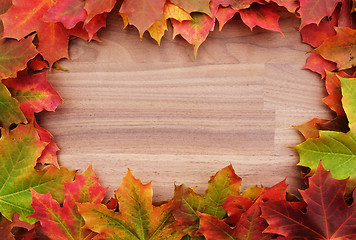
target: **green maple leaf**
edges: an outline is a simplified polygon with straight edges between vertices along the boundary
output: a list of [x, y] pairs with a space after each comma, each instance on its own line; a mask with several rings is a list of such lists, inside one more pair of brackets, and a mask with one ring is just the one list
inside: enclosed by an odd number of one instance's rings
[[163, 239], [170, 240], [180, 240], [185, 233], [177, 231], [171, 227], [174, 221], [171, 211], [171, 201], [158, 207], [152, 205], [152, 196], [153, 194], [151, 184], [142, 184], [141, 181], [133, 177], [130, 170], [123, 180], [115, 194], [118, 201], [120, 212], [115, 212], [103, 204], [89, 203], [77, 203], [79, 211], [85, 221], [85, 227], [97, 233], [96, 239], [104, 239], [145, 240], [143, 239], [159, 240]]
[[7, 130], [8, 130], [10, 125], [13, 123], [17, 124], [20, 123], [27, 123], [27, 121], [23, 113], [20, 109], [20, 107], [19, 103], [15, 98], [11, 97], [11, 93], [9, 91], [3, 83], [0, 83], [0, 122], [1, 126]]
[[210, 179], [207, 190], [204, 195], [199, 195], [192, 189], [184, 185], [181, 185], [176, 187], [173, 199], [173, 213], [175, 218], [180, 225], [185, 227], [187, 232], [194, 237], [198, 236], [197, 231], [199, 228], [199, 220], [200, 218], [198, 212], [207, 214], [218, 217], [220, 220], [226, 216], [226, 212], [222, 206], [229, 194], [235, 196], [240, 194], [241, 178], [236, 175], [231, 165], [217, 172], [217, 174]]
[[48, 143], [41, 141], [32, 123], [28, 125], [20, 125], [9, 133], [2, 131], [2, 135], [0, 141], [0, 211], [3, 216], [10, 220], [15, 212], [20, 215], [20, 220], [32, 223], [38, 221], [34, 218], [25, 218], [34, 212], [31, 206], [32, 199], [31, 194], [31, 189], [44, 194], [50, 192], [57, 201], [62, 202], [64, 195], [64, 188], [63, 181], [72, 181], [75, 173], [63, 167], [59, 169], [50, 165], [41, 170], [36, 170], [34, 167], [43, 150]]
[[314, 172], [317, 168], [320, 161], [322, 162], [323, 167], [331, 172], [334, 178], [339, 179], [344, 179], [349, 177], [354, 178], [356, 177], [356, 104], [356, 78], [341, 78], [340, 76], [341, 88], [343, 97], [342, 99], [342, 103], [349, 122], [350, 131], [346, 133], [331, 131], [320, 131], [320, 138], [312, 138], [296, 146], [295, 148], [298, 152], [300, 156], [300, 161], [298, 165], [309, 167]]

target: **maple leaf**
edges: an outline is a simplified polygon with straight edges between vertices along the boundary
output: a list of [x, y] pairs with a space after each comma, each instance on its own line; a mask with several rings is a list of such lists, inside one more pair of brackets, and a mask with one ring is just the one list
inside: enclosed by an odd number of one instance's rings
[[329, 120], [317, 118], [315, 118], [301, 125], [295, 126], [294, 127], [303, 135], [306, 140], [310, 138], [318, 138], [320, 137], [319, 133], [319, 129], [318, 124], [328, 122]]
[[99, 183], [98, 179], [95, 175], [91, 165], [90, 165], [86, 171], [81, 175], [77, 175], [74, 182], [64, 184], [65, 192], [65, 198], [62, 208], [56, 200], [54, 200], [50, 194], [40, 194], [32, 190], [32, 197], [33, 201], [31, 205], [34, 209], [34, 213], [30, 217], [38, 218], [45, 234], [53, 239], [92, 239], [96, 234], [87, 229], [83, 229], [84, 221], [77, 209], [77, 203], [83, 203], [87, 202], [99, 204], [102, 202], [106, 191]]
[[159, 45], [160, 45], [161, 38], [164, 36], [164, 33], [167, 29], [167, 19], [171, 18], [181, 22], [185, 20], [191, 20], [192, 18], [189, 13], [175, 5], [170, 3], [166, 3], [164, 7], [163, 15], [163, 19], [164, 20], [155, 22], [148, 30], [152, 38], [156, 40]]
[[63, 24], [65, 28], [70, 29], [74, 27], [78, 23], [83, 21], [87, 18], [87, 14], [84, 8], [85, 2], [84, 0], [60, 0], [62, 1], [57, 1], [54, 5], [45, 12], [43, 16], [43, 20], [47, 22], [59, 22]]
[[61, 104], [63, 100], [59, 95], [53, 88], [47, 80], [47, 72], [38, 73], [30, 76], [27, 71], [19, 72], [17, 78], [8, 79], [3, 81], [5, 85], [9, 90], [11, 94], [20, 104], [20, 108], [25, 115], [29, 120], [33, 115], [34, 113], [38, 113], [45, 109], [45, 110], [49, 111], [53, 111]]
[[85, 3], [84, 9], [85, 9], [87, 13], [87, 17], [85, 21], [85, 23], [87, 23], [91, 21], [95, 16], [110, 12], [114, 7], [117, 0], [86, 0]]
[[75, 37], [78, 37], [84, 40], [89, 41], [93, 40], [93, 39], [99, 42], [101, 42], [96, 33], [90, 38], [89, 34], [85, 28], [84, 25], [86, 23], [80, 22], [73, 28], [69, 30], [68, 31], [69, 34]]
[[45, 193], [50, 192], [57, 201], [62, 202], [64, 193], [63, 181], [72, 181], [75, 173], [63, 167], [59, 169], [49, 165], [42, 170], [35, 170], [36, 161], [47, 144], [41, 141], [33, 125], [33, 124], [27, 125], [19, 125], [8, 134], [3, 130], [1, 134], [0, 145], [0, 211], [6, 219], [11, 219], [15, 212], [19, 213], [20, 220], [31, 223], [37, 222], [35, 218], [25, 218], [34, 212], [30, 205], [32, 200], [31, 197], [31, 188], [40, 193]]
[[219, 7], [216, 14], [216, 19], [218, 20], [219, 24], [219, 31], [221, 31], [223, 27], [226, 23], [228, 21], [235, 15], [237, 11], [230, 7], [223, 7], [225, 8]]
[[29, 34], [37, 30], [43, 22], [42, 18], [45, 12], [52, 6], [53, 2], [52, 0], [30, 0], [32, 1], [24, 0], [14, 0], [12, 6], [5, 14], [1, 16], [4, 26], [3, 37], [14, 38], [18, 40], [22, 39]]
[[[50, 0], [37, 0], [29, 2], [21, 0], [17, 0], [7, 13], [2, 16], [4, 23], [4, 37], [12, 37], [17, 39], [21, 39], [32, 32], [36, 31], [38, 35], [38, 50], [49, 63], [50, 67], [56, 61], [62, 58], [68, 58], [68, 43], [69, 35], [61, 23], [46, 23], [42, 21], [42, 18], [48, 9], [52, 6], [53, 2]], [[64, 1], [58, 1], [62, 3]]]
[[322, 78], [325, 78], [326, 74], [326, 71], [332, 71], [337, 69], [337, 67], [336, 63], [326, 60], [319, 54], [315, 53], [311, 53], [309, 57], [308, 56], [305, 66], [304, 65], [303, 69], [308, 69], [321, 75]]
[[80, 213], [83, 217], [85, 221], [85, 227], [90, 229], [98, 234], [97, 239], [158, 239], [175, 239], [180, 240], [185, 233], [175, 231], [170, 227], [173, 222], [173, 217], [171, 211], [171, 201], [158, 207], [152, 206], [152, 188], [150, 183], [146, 184], [142, 184], [140, 180], [134, 178], [130, 170], [129, 170], [119, 187], [115, 192], [116, 197], [118, 201], [120, 212], [118, 213], [108, 209], [106, 205], [91, 203], [85, 203], [77, 204]]
[[298, 11], [301, 17], [301, 24], [300, 28], [302, 29], [306, 25], [314, 23], [318, 25], [322, 19], [326, 16], [331, 16], [335, 9], [338, 3], [342, 1], [343, 0], [325, 0], [321, 1], [307, 0], [300, 0], [300, 8]]
[[44, 165], [46, 164], [50, 164], [58, 168], [59, 168], [59, 165], [57, 160], [57, 156], [56, 154], [59, 149], [58, 147], [53, 140], [53, 136], [46, 130], [38, 125], [34, 117], [34, 115], [30, 121], [34, 121], [34, 125], [36, 129], [41, 141], [47, 143], [46, 147], [45, 148], [42, 152], [41, 156], [37, 159], [37, 163]]
[[356, 30], [351, 29], [346, 27], [335, 27], [336, 35], [328, 38], [317, 48], [311, 51], [320, 54], [324, 58], [331, 61], [337, 63], [337, 67], [341, 70], [350, 68], [356, 65], [356, 58], [355, 60], [356, 52], [356, 43], [355, 39], [356, 35]]
[[[293, 207], [290, 202], [285, 201], [269, 202], [261, 204], [262, 212], [262, 217], [266, 219], [269, 225], [265, 232], [280, 234], [286, 237], [294, 238], [321, 239], [356, 239], [356, 228], [355, 224], [356, 218], [356, 203], [354, 202], [351, 206], [347, 206], [344, 200], [344, 194], [347, 180], [337, 180], [333, 178], [329, 172], [324, 170], [320, 164], [314, 176], [309, 179], [309, 188], [304, 191], [300, 191], [303, 198], [307, 205], [306, 213]], [[356, 192], [354, 192], [354, 199], [356, 196]]]
[[218, 217], [220, 220], [226, 216], [226, 212], [222, 206], [221, 206], [227, 198], [229, 194], [232, 195], [239, 195], [240, 193], [241, 178], [236, 175], [231, 165], [217, 172], [216, 175], [212, 176], [208, 184], [208, 188], [203, 196], [194, 192], [194, 190], [183, 185], [176, 186], [173, 199], [173, 214], [177, 222], [181, 225], [186, 226], [187, 230], [192, 237], [197, 236], [196, 232], [199, 227], [199, 216], [196, 212], [205, 213]]
[[8, 131], [11, 124], [16, 123], [14, 124], [23, 123], [27, 123], [27, 122], [26, 118], [20, 109], [18, 101], [15, 98], [11, 97], [11, 93], [9, 91], [3, 83], [0, 83], [0, 126], [4, 128]]
[[265, 29], [270, 30], [277, 31], [282, 33], [281, 29], [279, 27], [278, 21], [280, 17], [278, 13], [274, 11], [274, 10], [271, 6], [267, 5], [253, 4], [250, 8], [237, 11], [241, 14], [240, 15], [242, 20], [251, 30], [256, 26], [259, 26]]
[[11, 77], [16, 77], [17, 72], [26, 68], [26, 63], [37, 55], [37, 51], [35, 45], [32, 44], [32, 39], [30, 36], [29, 38], [20, 40], [22, 41], [17, 41], [13, 39], [4, 39], [0, 40], [0, 65], [1, 69], [0, 74], [0, 79], [3, 79]]
[[65, 29], [61, 23], [54, 23], [48, 22], [50, 23], [42, 23], [37, 30], [38, 41], [38, 51], [48, 63], [51, 68], [53, 63], [63, 58], [69, 58], [68, 54], [68, 50], [69, 32]]
[[163, 11], [164, 5], [166, 1], [164, 0], [125, 0], [121, 6], [120, 10], [120, 14], [126, 14], [128, 18], [129, 23], [136, 26], [139, 31], [140, 37], [142, 38], [145, 31], [153, 24], [158, 21], [162, 21], [163, 15]]
[[341, 132], [345, 132], [345, 133], [349, 131], [348, 124], [348, 122], [346, 116], [340, 115], [335, 118], [336, 119], [330, 120], [323, 119], [317, 118], [315, 118], [301, 125], [295, 126], [294, 127], [304, 136], [306, 140], [310, 138], [318, 138], [320, 137], [319, 132], [321, 130], [336, 131]]
[[192, 20], [180, 22], [174, 19], [171, 19], [174, 31], [173, 34], [173, 38], [179, 34], [189, 43], [194, 46], [194, 53], [196, 57], [199, 46], [207, 39], [209, 32], [213, 30], [215, 24], [215, 20], [207, 15], [202, 13], [191, 13]]
[[172, 3], [188, 12], [189, 13], [195, 12], [199, 12], [204, 13], [210, 16], [211, 16], [210, 5], [210, 0], [197, 0], [193, 1], [189, 0], [171, 0]]
[[336, 14], [333, 14], [333, 16], [331, 20], [329, 20], [321, 21], [319, 25], [315, 24], [310, 24], [301, 29], [300, 32], [301, 33], [303, 42], [308, 44], [314, 47], [318, 47], [328, 38], [337, 34], [334, 28], [336, 25], [337, 27], [337, 18]]
[[348, 78], [352, 77], [346, 74], [347, 73], [341, 72], [335, 73], [326, 71], [326, 78], [325, 82], [327, 91], [329, 95], [321, 100], [328, 105], [331, 109], [337, 113], [337, 115], [345, 115], [341, 100], [342, 98], [341, 89], [341, 85], [340, 81], [338, 77], [339, 76], [346, 78]]
[[310, 139], [294, 147], [298, 152], [300, 156], [300, 162], [297, 164], [308, 167], [314, 172], [317, 168], [320, 160], [322, 161], [322, 165], [326, 170], [330, 170], [333, 176], [338, 179], [343, 179], [348, 177], [355, 178], [356, 174], [355, 168], [356, 164], [356, 159], [355, 157], [356, 151], [354, 143], [356, 140], [356, 131], [355, 127], [356, 119], [356, 115], [354, 110], [356, 105], [356, 99], [354, 90], [356, 87], [356, 78], [343, 78], [339, 77], [341, 83], [342, 97], [342, 104], [349, 122], [350, 131], [348, 133], [344, 133], [331, 131], [319, 131], [320, 137], [316, 139]]
[[273, 239], [271, 238], [275, 236], [272, 234], [264, 234], [262, 231], [268, 226], [264, 219], [260, 217], [261, 213], [260, 207], [256, 204], [251, 207], [245, 212], [243, 217], [237, 226], [233, 228], [228, 225], [224, 221], [220, 220], [216, 217], [205, 214], [199, 214], [200, 218], [200, 226], [199, 231], [204, 235], [207, 240], [224, 240], [229, 239], [234, 240], [238, 240], [242, 239], [251, 240], [255, 239], [262, 240]]
[[354, 144], [356, 137], [353, 129], [351, 131], [345, 134], [345, 133], [330, 131], [319, 131], [320, 137], [318, 138], [311, 138], [303, 143], [296, 146], [295, 148], [298, 152], [300, 156], [300, 161], [298, 165], [309, 167], [313, 171], [315, 171], [321, 159], [324, 168], [330, 170], [334, 177], [338, 179], [343, 179], [347, 177], [356, 177], [356, 173], [355, 169], [356, 163], [355, 155], [356, 151]]
[[107, 26], [106, 25], [107, 13], [103, 13], [93, 17], [88, 23], [84, 23], [84, 27], [87, 32], [89, 37], [89, 40], [90, 42], [98, 31], [100, 29]]
[[[199, 232], [203, 234], [207, 240], [222, 240], [229, 239], [234, 240], [247, 239], [265, 239], [265, 240], [274, 238], [274, 234], [265, 234], [263, 231], [267, 228], [268, 224], [261, 216], [260, 204], [265, 202], [286, 200], [286, 193], [287, 185], [285, 180], [269, 188], [260, 188], [256, 187], [248, 189], [243, 194], [243, 196], [229, 196], [222, 205], [228, 214], [228, 217], [222, 220], [216, 217], [205, 214], [198, 213], [200, 218], [200, 223]], [[305, 205], [295, 204], [295, 207], [301, 208]]]

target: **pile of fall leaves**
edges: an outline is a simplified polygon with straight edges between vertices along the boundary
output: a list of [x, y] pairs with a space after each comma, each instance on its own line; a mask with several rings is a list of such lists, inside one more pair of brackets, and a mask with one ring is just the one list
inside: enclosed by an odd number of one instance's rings
[[[0, 121], [1, 127], [0, 150], [0, 239], [9, 239], [209, 239], [217, 240], [234, 239], [356, 239], [356, 205], [355, 201], [356, 167], [356, 81], [354, 70], [356, 59], [355, 0], [150, 0], [33, 0], [0, 0], [0, 79]], [[159, 45], [169, 23], [173, 28], [173, 37], [179, 34], [194, 47], [195, 55], [218, 21], [220, 30], [228, 20], [235, 16], [240, 18], [250, 28], [259, 27], [280, 32], [278, 21], [283, 8], [302, 20], [299, 28], [303, 41], [314, 48], [309, 56], [305, 67], [320, 74], [325, 81], [328, 96], [322, 100], [335, 112], [335, 119], [315, 119], [296, 127], [307, 140], [295, 147], [300, 156], [299, 164], [310, 169], [305, 174], [306, 190], [300, 190], [301, 199], [287, 193], [287, 183], [283, 181], [271, 187], [252, 187], [240, 193], [241, 180], [229, 165], [210, 179], [205, 195], [196, 194], [194, 189], [184, 185], [176, 186], [173, 198], [167, 202], [152, 204], [152, 189], [150, 183], [144, 185], [129, 171], [122, 181], [113, 198], [108, 202], [103, 202], [106, 189], [100, 185], [91, 166], [81, 175], [58, 164], [56, 154], [58, 150], [51, 134], [36, 123], [35, 114], [44, 110], [53, 111], [63, 100], [47, 81], [46, 74], [49, 69], [61, 67], [56, 63], [59, 59], [68, 58], [68, 41], [75, 38], [98, 40], [97, 31], [105, 26], [108, 12], [121, 15], [125, 25], [135, 25], [141, 38], [146, 30]]]

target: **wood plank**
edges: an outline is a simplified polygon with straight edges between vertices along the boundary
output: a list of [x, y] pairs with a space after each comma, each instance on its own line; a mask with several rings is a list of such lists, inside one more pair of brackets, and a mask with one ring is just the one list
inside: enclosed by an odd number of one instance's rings
[[203, 192], [211, 175], [221, 168], [232, 163], [238, 175], [244, 178], [243, 189], [258, 184], [270, 186], [287, 177], [293, 192], [300, 184], [300, 177], [296, 165], [298, 158], [295, 151], [286, 147], [300, 143], [303, 139], [291, 126], [303, 123], [314, 117], [330, 117], [329, 112], [319, 99], [326, 95], [323, 84], [318, 75], [301, 69], [305, 62], [306, 52], [311, 49], [300, 42], [300, 35], [295, 29], [299, 21], [290, 15], [285, 15], [280, 21], [284, 35], [256, 28], [252, 32], [238, 19], [234, 19], [225, 26], [222, 32], [212, 32], [207, 41], [200, 47], [197, 59], [193, 55], [192, 47], [180, 38], [170, 40], [171, 30], [164, 38], [160, 47], [146, 34], [141, 42], [136, 28], [130, 27], [122, 31], [122, 22], [119, 16], [110, 13], [108, 26], [100, 35], [102, 43], [77, 40], [71, 42], [70, 61], [65, 60], [60, 62], [69, 72], [53, 71], [49, 74], [49, 80], [66, 102], [54, 113], [40, 113], [40, 124], [53, 133], [60, 148], [59, 158], [60, 164], [83, 171], [91, 161], [104, 186], [110, 186], [108, 197], [117, 188], [129, 167], [143, 182], [153, 181], [155, 200], [166, 200], [172, 196], [174, 184], [186, 183], [191, 186], [199, 185], [198, 191]]

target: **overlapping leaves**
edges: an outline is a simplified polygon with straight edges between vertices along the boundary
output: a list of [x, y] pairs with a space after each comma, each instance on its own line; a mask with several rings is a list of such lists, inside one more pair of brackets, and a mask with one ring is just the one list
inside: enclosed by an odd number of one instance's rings
[[[337, 114], [334, 119], [315, 119], [297, 127], [307, 140], [296, 147], [300, 155], [300, 165], [310, 168], [309, 189], [301, 191], [302, 199], [293, 198], [286, 192], [287, 184], [283, 181], [270, 188], [253, 187], [240, 194], [241, 180], [230, 166], [223, 169], [210, 179], [205, 195], [196, 194], [194, 189], [184, 185], [176, 186], [173, 199], [164, 204], [152, 205], [152, 190], [150, 184], [143, 184], [129, 172], [123, 180], [109, 205], [101, 204], [106, 190], [100, 186], [91, 168], [81, 175], [77, 175], [73, 183], [75, 172], [59, 166], [56, 155], [58, 149], [51, 134], [37, 124], [34, 114], [44, 110], [53, 111], [63, 101], [47, 81], [46, 70], [61, 58], [68, 58], [68, 43], [72, 35], [86, 40], [97, 39], [96, 32], [106, 25], [107, 13], [114, 8], [116, 0], [12, 0], [0, 1], [0, 31], [2, 38], [0, 45], [0, 123], [1, 127], [0, 150], [0, 211], [2, 215], [0, 226], [1, 237], [5, 239], [30, 239], [47, 237], [51, 239], [264, 239], [289, 239], [293, 238], [316, 239], [354, 239], [356, 230], [355, 219], [355, 203], [348, 205], [343, 199], [346, 185], [348, 194], [353, 191], [356, 177], [356, 114], [356, 79], [354, 74], [356, 47], [354, 20], [355, 1], [347, 0], [312, 1], [308, 0], [200, 0], [196, 1], [180, 0], [124, 0], [118, 8], [125, 25], [134, 25], [142, 38], [146, 30], [159, 44], [171, 21], [173, 29], [173, 36], [180, 35], [193, 45], [195, 54], [210, 32], [214, 30], [217, 19], [220, 29], [236, 14], [251, 30], [257, 26], [270, 30], [281, 32], [278, 24], [281, 6], [301, 18], [300, 30], [304, 42], [313, 47], [305, 67], [320, 74], [325, 80], [328, 96], [322, 100]], [[26, 226], [21, 220], [31, 223], [39, 221], [36, 225]], [[351, 196], [347, 194], [348, 202], [353, 201]], [[334, 179], [344, 179], [349, 177], [352, 181]]]
[[[330, 172], [325, 171], [320, 164], [318, 169], [314, 176], [309, 179], [309, 189], [300, 192], [307, 205], [306, 213], [294, 207], [291, 203], [286, 201], [268, 202], [262, 204], [262, 217], [266, 219], [270, 226], [263, 232], [279, 234], [289, 238], [318, 239], [356, 239], [356, 205], [355, 200], [350, 207], [344, 202], [344, 197], [347, 180], [337, 180], [332, 177]], [[356, 197], [355, 191], [353, 197]]]

